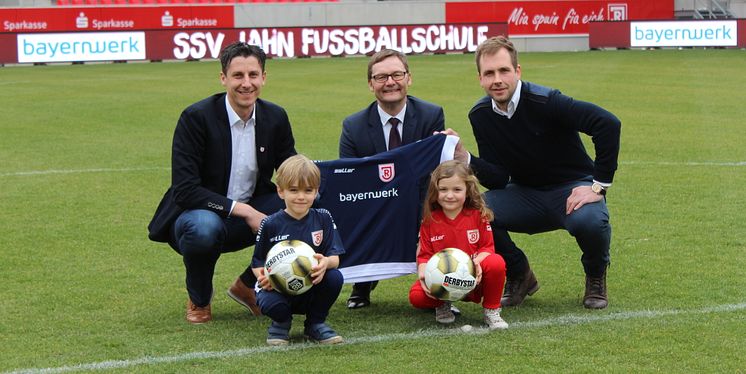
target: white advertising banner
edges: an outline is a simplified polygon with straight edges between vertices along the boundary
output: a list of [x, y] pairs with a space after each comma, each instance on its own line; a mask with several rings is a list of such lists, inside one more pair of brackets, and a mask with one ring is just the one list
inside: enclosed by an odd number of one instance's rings
[[734, 19], [726, 21], [671, 21], [649, 22], [630, 22], [630, 41], [631, 47], [715, 47], [720, 46], [724, 47], [737, 46], [737, 23]]
[[139, 32], [102, 32], [80, 33], [45, 33], [23, 34], [17, 35], [18, 63], [74, 62], [97, 61], [146, 60], [145, 32]]

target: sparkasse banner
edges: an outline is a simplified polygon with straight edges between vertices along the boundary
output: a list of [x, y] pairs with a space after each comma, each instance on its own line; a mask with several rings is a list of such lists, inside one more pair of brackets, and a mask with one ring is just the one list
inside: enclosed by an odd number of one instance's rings
[[696, 47], [700, 46], [723, 47], [737, 46], [737, 21], [733, 20], [727, 21], [710, 21], [699, 20], [695, 21], [671, 21], [649, 22], [630, 22], [630, 47]]
[[45, 32], [102, 31], [131, 31], [151, 29], [183, 29], [226, 28], [234, 27], [234, 12], [232, 6], [214, 6], [210, 5], [190, 6], [180, 6], [138, 7], [133, 6], [123, 7], [68, 7], [46, 8], [22, 8], [0, 9], [0, 32], [15, 32], [22, 33]]

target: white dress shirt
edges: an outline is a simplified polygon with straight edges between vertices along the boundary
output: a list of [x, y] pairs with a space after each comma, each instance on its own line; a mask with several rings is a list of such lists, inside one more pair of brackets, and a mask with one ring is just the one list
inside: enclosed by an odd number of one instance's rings
[[232, 144], [232, 149], [231, 168], [227, 194], [228, 199], [235, 200], [231, 208], [231, 212], [236, 201], [245, 203], [249, 201], [254, 191], [258, 172], [258, 167], [256, 155], [255, 126], [256, 125], [255, 114], [256, 105], [250, 117], [247, 121], [243, 121], [233, 109], [230, 105], [226, 95], [226, 107], [228, 114], [229, 125], [231, 130]]
[[392, 126], [389, 122], [390, 118], [394, 117], [398, 119], [399, 121], [397, 128], [403, 143], [403, 131], [404, 117], [406, 110], [406, 103], [400, 112], [394, 116], [392, 116], [387, 113], [379, 106], [377, 106], [378, 112], [381, 120], [385, 142], [388, 149], [390, 130]]

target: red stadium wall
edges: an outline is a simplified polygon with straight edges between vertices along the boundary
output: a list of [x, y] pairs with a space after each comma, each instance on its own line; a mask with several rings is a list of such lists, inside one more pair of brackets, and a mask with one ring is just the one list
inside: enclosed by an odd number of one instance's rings
[[674, 15], [674, 0], [660, 1], [638, 0], [616, 1], [566, 1], [544, 0], [542, 1], [502, 1], [480, 2], [458, 2], [446, 3], [446, 23], [471, 22], [507, 22], [510, 36], [569, 35], [587, 35], [589, 31], [589, 24], [594, 21], [610, 21], [660, 19], [671, 19]]

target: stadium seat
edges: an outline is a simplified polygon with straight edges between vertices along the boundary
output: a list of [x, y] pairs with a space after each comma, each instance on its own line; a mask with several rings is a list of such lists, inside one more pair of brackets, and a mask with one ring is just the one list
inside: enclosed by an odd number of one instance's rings
[[56, 4], [58, 5], [56, 6], [69, 6], [70, 4], [70, 0], [57, 0]]

